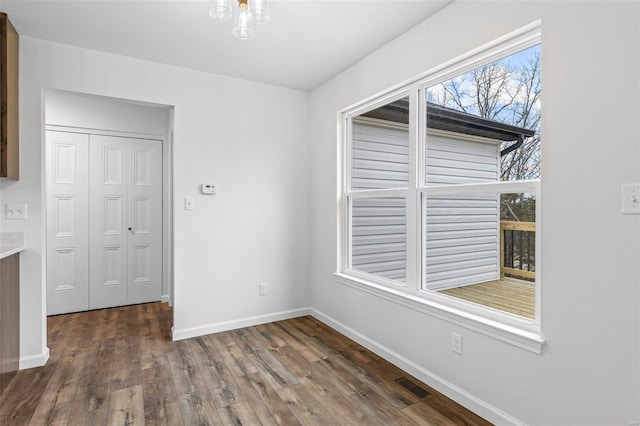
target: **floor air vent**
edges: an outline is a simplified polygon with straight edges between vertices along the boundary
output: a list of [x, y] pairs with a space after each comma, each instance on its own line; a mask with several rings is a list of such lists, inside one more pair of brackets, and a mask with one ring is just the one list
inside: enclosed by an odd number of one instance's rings
[[407, 389], [419, 398], [425, 398], [430, 394], [426, 390], [419, 386], [414, 383], [405, 377], [402, 377], [394, 380], [399, 384]]

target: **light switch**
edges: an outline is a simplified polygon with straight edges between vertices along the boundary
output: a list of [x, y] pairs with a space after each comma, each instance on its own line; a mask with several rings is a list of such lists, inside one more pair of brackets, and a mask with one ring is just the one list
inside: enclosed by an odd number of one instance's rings
[[6, 204], [6, 213], [5, 215], [6, 219], [27, 219], [27, 204]]
[[622, 184], [622, 214], [640, 214], [640, 184]]
[[185, 210], [194, 210], [194, 202], [193, 198], [189, 197], [185, 197]]

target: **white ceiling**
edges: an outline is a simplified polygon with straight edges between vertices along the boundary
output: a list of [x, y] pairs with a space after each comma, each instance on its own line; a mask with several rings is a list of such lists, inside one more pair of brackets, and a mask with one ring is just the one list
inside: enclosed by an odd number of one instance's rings
[[231, 34], [232, 22], [214, 22], [208, 15], [209, 1], [165, 1], [143, 0], [134, 1], [98, 0], [59, 1], [55, 0], [0, 0], [0, 10], [6, 13], [21, 35], [63, 43], [163, 63], [237, 77], [307, 91], [312, 90], [338, 73], [443, 8], [454, 0], [276, 0], [271, 3], [271, 22], [265, 25], [256, 26], [254, 39], [247, 41], [236, 40]]

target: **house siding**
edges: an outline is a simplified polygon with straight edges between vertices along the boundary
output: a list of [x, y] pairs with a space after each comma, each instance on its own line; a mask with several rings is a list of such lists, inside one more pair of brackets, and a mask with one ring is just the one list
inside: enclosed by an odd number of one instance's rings
[[[442, 195], [426, 197], [427, 213], [425, 218], [426, 240], [425, 248], [426, 288], [436, 290], [473, 284], [499, 279], [499, 194], [471, 194], [469, 195]], [[443, 185], [468, 183], [496, 182], [499, 178], [499, 144], [460, 138], [451, 135], [429, 134], [427, 141], [426, 167], [427, 185]]]
[[[429, 206], [424, 224], [427, 240], [425, 258], [427, 288], [435, 290], [497, 279], [499, 275], [499, 199], [497, 194], [476, 195], [448, 195], [432, 196], [425, 200]], [[404, 282], [406, 271], [406, 204], [403, 196], [367, 199], [354, 199], [351, 204], [352, 229], [351, 240], [351, 267], [357, 270]], [[400, 188], [406, 187], [408, 180], [408, 130], [395, 124], [387, 125], [355, 119], [352, 128], [352, 156], [351, 173], [353, 190]], [[499, 144], [446, 135], [428, 133], [426, 166], [428, 185], [440, 185], [477, 182], [493, 182], [499, 178]]]
[[[353, 269], [404, 282], [406, 273], [406, 200], [402, 197], [387, 197], [371, 199], [355, 199], [352, 203], [352, 240], [351, 265]], [[409, 170], [408, 162], [409, 142], [408, 130], [397, 126], [389, 126], [354, 120], [352, 130], [352, 190], [403, 188], [407, 187]]]

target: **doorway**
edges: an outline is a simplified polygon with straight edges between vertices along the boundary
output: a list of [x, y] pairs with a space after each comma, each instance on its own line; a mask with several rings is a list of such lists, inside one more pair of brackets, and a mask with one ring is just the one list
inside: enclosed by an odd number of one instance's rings
[[[167, 158], [170, 120], [158, 120], [163, 117], [170, 118], [168, 110], [114, 99], [53, 91], [47, 94], [45, 102], [46, 119], [45, 134], [47, 250], [46, 275], [47, 299], [47, 315], [51, 315], [149, 302], [170, 300], [171, 288], [166, 285], [169, 281], [170, 263], [170, 212], [167, 170], [171, 160]], [[130, 130], [150, 130], [154, 132], [139, 132]]]

